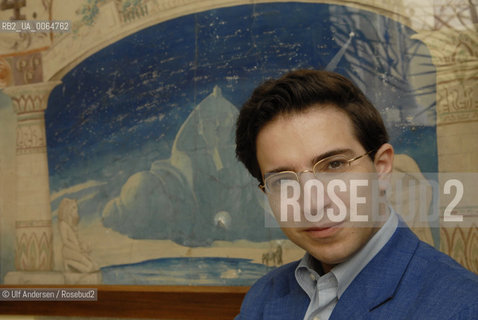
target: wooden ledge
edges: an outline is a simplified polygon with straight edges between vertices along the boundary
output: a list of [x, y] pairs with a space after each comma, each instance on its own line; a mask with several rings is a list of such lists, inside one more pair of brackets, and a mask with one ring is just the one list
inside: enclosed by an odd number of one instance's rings
[[226, 319], [231, 320], [238, 314], [243, 298], [249, 287], [235, 286], [169, 286], [87, 285], [76, 286], [54, 285], [1, 285], [0, 289], [17, 288], [96, 288], [98, 292], [98, 301], [0, 301], [0, 314], [7, 315], [27, 315], [70, 316], [134, 318], [177, 319], [215, 320]]

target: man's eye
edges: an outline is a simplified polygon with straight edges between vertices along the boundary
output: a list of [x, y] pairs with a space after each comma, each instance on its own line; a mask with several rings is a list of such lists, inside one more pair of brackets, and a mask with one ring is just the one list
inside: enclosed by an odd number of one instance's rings
[[272, 189], [280, 188], [281, 180], [282, 180], [281, 177], [274, 176], [266, 180], [266, 182], [269, 188]]
[[279, 174], [279, 175], [271, 177], [267, 182], [270, 188], [273, 189], [278, 189], [280, 190], [282, 184], [286, 182], [291, 180], [295, 180], [293, 175], [287, 174]]
[[346, 165], [346, 161], [342, 159], [336, 159], [334, 160], [330, 160], [332, 161], [328, 162], [327, 169], [334, 170], [340, 169], [344, 167]]
[[275, 179], [270, 179], [269, 183], [271, 187], [280, 187], [281, 181], [282, 181], [281, 178], [273, 178]]
[[289, 175], [285, 175], [285, 176], [278, 177], [274, 183], [276, 185], [280, 187], [280, 185], [293, 179], [294, 178]]

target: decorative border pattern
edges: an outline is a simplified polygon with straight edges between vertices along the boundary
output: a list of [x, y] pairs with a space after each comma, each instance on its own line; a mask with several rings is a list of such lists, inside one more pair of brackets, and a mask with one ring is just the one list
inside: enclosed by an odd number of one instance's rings
[[475, 85], [478, 80], [478, 33], [469, 30], [461, 31], [453, 29], [444, 29], [437, 31], [431, 31], [419, 33], [414, 37], [425, 42], [429, 48], [431, 52], [433, 60], [437, 68], [437, 126], [445, 124], [458, 123], [466, 121], [478, 121], [478, 87]]
[[48, 99], [51, 92], [54, 87], [61, 83], [60, 81], [54, 81], [52, 82], [45, 82], [33, 84], [10, 87], [3, 88], [3, 91], [12, 99], [14, 111], [19, 115], [37, 112], [43, 112], [47, 107]]
[[52, 221], [50, 220], [17, 220], [15, 224], [17, 229], [20, 228], [32, 228], [47, 227], [51, 227], [52, 225]]
[[26, 230], [23, 228], [17, 228], [17, 237], [15, 261], [16, 270], [23, 271], [49, 271], [53, 269], [53, 256], [52, 243], [53, 237], [51, 229], [51, 225], [45, 229], [42, 225], [41, 230]]
[[458, 227], [454, 228], [440, 228], [440, 250], [453, 258], [466, 268], [478, 274], [478, 227], [474, 225], [470, 228], [462, 228]]

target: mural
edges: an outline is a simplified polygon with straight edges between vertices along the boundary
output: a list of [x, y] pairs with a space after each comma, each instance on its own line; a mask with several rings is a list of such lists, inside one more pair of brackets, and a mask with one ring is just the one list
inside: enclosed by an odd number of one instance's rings
[[[437, 170], [434, 103], [434, 71], [427, 50], [421, 42], [411, 39], [413, 32], [395, 21], [367, 12], [334, 5], [282, 3], [223, 8], [180, 17], [140, 31], [109, 46], [85, 60], [64, 77], [61, 84], [52, 91], [45, 115], [53, 212], [65, 196], [77, 199], [83, 228], [109, 229], [130, 239], [171, 241], [177, 245], [189, 247], [211, 247], [220, 240], [232, 248], [238, 240], [265, 242], [285, 239], [279, 229], [264, 230], [263, 203], [264, 199], [243, 167], [234, 159], [234, 123], [238, 110], [254, 86], [266, 78], [278, 76], [287, 70], [301, 68], [325, 68], [340, 72], [352, 78], [364, 89], [385, 117], [398, 151], [407, 151], [426, 172]], [[261, 272], [248, 276], [243, 262], [224, 259], [199, 260], [191, 265], [201, 264], [206, 266], [223, 263], [233, 282], [216, 277], [222, 283], [248, 284]], [[184, 270], [184, 281], [190, 284], [191, 263], [168, 259], [135, 265], [138, 272], [165, 271], [169, 265], [176, 273], [180, 265]], [[105, 282], [137, 281], [123, 276], [109, 277], [114, 268], [105, 266]], [[214, 277], [197, 276], [205, 283], [214, 283]], [[410, 143], [412, 132], [414, 141], [420, 135], [423, 145]], [[262, 261], [253, 261], [265, 273]], [[234, 280], [242, 272], [245, 282]], [[131, 273], [132, 264], [121, 269]], [[123, 263], [134, 262], [122, 255]]]
[[[53, 256], [45, 249], [44, 270], [64, 270], [69, 283], [248, 285], [275, 266], [300, 258], [303, 252], [289, 242], [278, 228], [265, 228], [266, 200], [241, 164], [234, 158], [234, 124], [238, 111], [254, 87], [267, 78], [279, 76], [288, 70], [302, 68], [320, 68], [339, 72], [353, 79], [366, 93], [383, 115], [397, 153], [406, 154], [403, 162], [421, 172], [438, 172], [436, 72], [430, 53], [415, 31], [391, 18], [356, 8], [329, 4], [290, 2], [286, 3], [259, 3], [204, 10], [167, 19], [105, 45], [61, 76], [61, 83], [51, 83], [44, 124], [35, 135], [37, 147], [46, 147], [48, 161], [49, 206], [53, 219], [43, 221], [45, 225], [32, 224], [16, 225], [18, 239], [21, 230], [44, 228], [41, 248], [53, 247]], [[76, 18], [70, 38], [94, 38], [91, 29], [100, 21], [109, 21], [105, 17], [106, 8], [115, 7], [122, 23], [138, 23], [161, 8], [158, 1], [99, 1], [86, 1], [74, 10]], [[1, 257], [1, 277], [11, 270], [25, 270], [29, 262], [15, 264], [15, 243], [3, 242]], [[3, 123], [2, 136], [15, 135], [14, 112], [0, 109]], [[22, 141], [30, 143], [34, 134], [32, 127], [19, 125], [17, 132]], [[436, 246], [440, 246], [440, 229], [431, 229], [427, 239]], [[64, 214], [61, 203], [75, 203], [74, 214]], [[62, 254], [70, 240], [74, 242], [74, 249], [66, 259]], [[53, 47], [46, 57], [55, 62], [60, 58]], [[14, 109], [22, 113], [21, 103], [13, 100]], [[30, 238], [24, 236], [25, 245], [20, 247], [28, 251]], [[16, 155], [0, 157], [0, 165]], [[0, 96], [3, 105], [9, 105], [8, 98]], [[44, 72], [46, 79], [49, 71], [45, 66]]]

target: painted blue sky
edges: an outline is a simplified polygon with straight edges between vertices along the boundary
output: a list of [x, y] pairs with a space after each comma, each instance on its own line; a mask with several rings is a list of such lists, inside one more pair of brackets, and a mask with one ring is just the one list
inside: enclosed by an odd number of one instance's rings
[[[434, 97], [434, 73], [427, 50], [420, 42], [410, 39], [412, 31], [392, 20], [364, 11], [334, 5], [295, 3], [269, 3], [217, 9], [185, 16], [158, 24], [127, 37], [105, 48], [83, 61], [62, 79], [63, 83], [52, 92], [46, 113], [48, 151], [51, 191], [56, 192], [90, 181], [95, 181], [103, 187], [84, 191], [86, 197], [89, 192], [94, 192], [84, 204], [81, 212], [84, 216], [99, 217], [107, 202], [119, 194], [123, 185], [135, 173], [149, 170], [154, 161], [169, 158], [173, 141], [180, 127], [196, 106], [213, 92], [215, 86], [219, 87], [224, 98], [237, 108], [247, 99], [253, 88], [266, 79], [279, 76], [288, 70], [302, 68], [330, 68], [332, 60], [334, 70], [352, 78], [362, 87], [384, 116], [397, 152], [406, 152], [416, 160], [423, 171], [437, 171], [435, 126], [433, 120], [434, 101], [424, 97]], [[411, 78], [420, 83], [419, 87], [411, 85]], [[420, 72], [411, 69], [412, 64], [420, 66]], [[416, 120], [424, 114], [428, 116], [428, 120]]]

